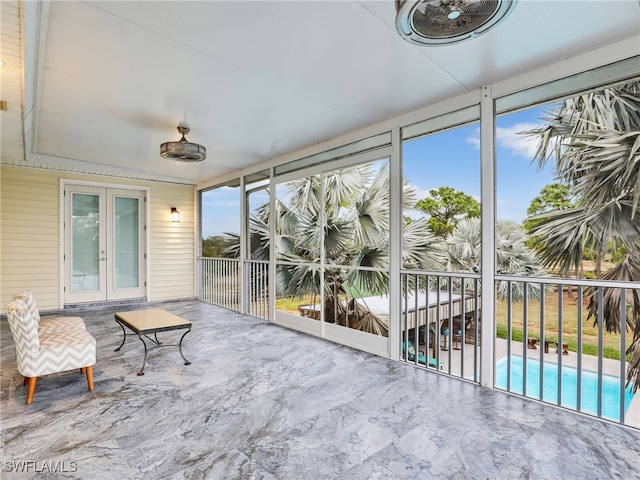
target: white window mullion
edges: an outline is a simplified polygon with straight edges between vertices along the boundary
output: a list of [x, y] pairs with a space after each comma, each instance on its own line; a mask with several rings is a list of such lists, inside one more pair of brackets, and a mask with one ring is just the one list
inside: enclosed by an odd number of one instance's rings
[[389, 165], [390, 185], [390, 213], [389, 278], [389, 350], [390, 358], [397, 361], [400, 359], [400, 326], [401, 304], [401, 276], [400, 271], [402, 267], [402, 229], [403, 209], [402, 200], [403, 196], [402, 165], [402, 140], [399, 128], [393, 128], [392, 133], [392, 145]]
[[482, 324], [481, 337], [481, 384], [492, 389], [494, 385], [494, 370], [493, 366], [495, 321], [495, 273], [496, 269], [495, 242], [496, 203], [495, 192], [496, 183], [495, 150], [495, 126], [493, 97], [489, 85], [482, 88], [480, 116], [481, 174], [481, 225], [482, 229], [481, 244], [481, 319]]

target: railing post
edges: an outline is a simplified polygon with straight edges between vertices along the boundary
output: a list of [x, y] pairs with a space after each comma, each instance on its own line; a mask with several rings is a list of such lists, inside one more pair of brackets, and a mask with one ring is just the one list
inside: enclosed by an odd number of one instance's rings
[[241, 214], [240, 225], [240, 250], [238, 270], [238, 290], [239, 311], [243, 313], [249, 313], [248, 284], [251, 280], [250, 275], [247, 275], [245, 263], [250, 256], [249, 225], [249, 203], [247, 199], [246, 185], [244, 175], [240, 175], [240, 210]]

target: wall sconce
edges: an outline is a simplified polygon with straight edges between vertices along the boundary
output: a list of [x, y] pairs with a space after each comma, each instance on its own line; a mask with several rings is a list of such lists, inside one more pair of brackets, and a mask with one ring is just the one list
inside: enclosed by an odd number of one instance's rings
[[177, 209], [176, 207], [171, 207], [171, 216], [172, 222], [179, 222], [180, 220], [180, 213]]

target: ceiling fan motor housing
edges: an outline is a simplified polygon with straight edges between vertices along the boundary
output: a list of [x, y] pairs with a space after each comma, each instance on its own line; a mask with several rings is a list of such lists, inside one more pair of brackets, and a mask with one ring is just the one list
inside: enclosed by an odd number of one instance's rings
[[495, 26], [509, 15], [515, 6], [518, 0], [396, 0], [396, 28], [401, 37], [413, 44], [422, 45], [447, 45], [457, 43], [474, 38], [486, 32]]
[[161, 144], [160, 151], [160, 155], [164, 158], [184, 162], [196, 162], [203, 161], [206, 157], [206, 149], [204, 146], [194, 143], [188, 142], [185, 137], [189, 132], [191, 130], [185, 126], [178, 126], [177, 128], [182, 137], [178, 142], [166, 142]]

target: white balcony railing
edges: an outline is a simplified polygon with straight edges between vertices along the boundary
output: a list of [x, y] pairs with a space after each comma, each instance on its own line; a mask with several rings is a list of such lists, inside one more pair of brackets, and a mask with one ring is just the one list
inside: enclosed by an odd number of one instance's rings
[[476, 382], [480, 381], [480, 343], [481, 323], [480, 280], [477, 274], [462, 275], [458, 274], [434, 272], [412, 272], [406, 271], [402, 273], [401, 328], [401, 360], [410, 363]]
[[238, 259], [215, 258], [201, 258], [197, 260], [198, 277], [199, 281], [197, 287], [197, 296], [200, 300], [237, 311], [242, 313], [240, 277], [240, 263]]
[[269, 261], [260, 261], [252, 260], [245, 262], [245, 269], [248, 287], [247, 292], [248, 296], [247, 301], [247, 313], [265, 319], [269, 319], [268, 292], [268, 273]]
[[[640, 427], [640, 395], [634, 395], [626, 380], [628, 366], [627, 349], [631, 343], [632, 334], [626, 321], [634, 296], [640, 294], [637, 283], [548, 278], [524, 279], [520, 277], [498, 276], [496, 289], [507, 293], [506, 298], [498, 298], [496, 312], [497, 335], [494, 354], [495, 360], [495, 387], [501, 389], [590, 415], [633, 426]], [[605, 325], [615, 321], [620, 327], [617, 332], [608, 332]], [[517, 302], [513, 293], [518, 292]]]
[[[246, 261], [244, 270], [247, 288], [243, 289], [240, 283], [240, 261], [236, 259], [220, 258], [210, 258], [200, 257], [197, 262], [198, 274], [197, 296], [200, 300], [227, 308], [239, 312], [246, 313], [263, 318], [268, 319], [268, 262], [260, 261]], [[243, 295], [246, 302], [246, 308], [243, 308]]]

